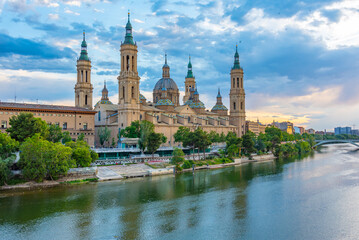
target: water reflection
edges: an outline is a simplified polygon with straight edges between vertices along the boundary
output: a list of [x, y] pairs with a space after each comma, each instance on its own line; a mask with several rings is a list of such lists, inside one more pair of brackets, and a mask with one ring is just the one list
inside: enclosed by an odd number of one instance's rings
[[[326, 235], [327, 227], [321, 226], [317, 219], [325, 216], [329, 219], [352, 212], [343, 206], [339, 210], [326, 199], [335, 202], [338, 192], [349, 198], [359, 198], [359, 190], [356, 186], [359, 182], [359, 153], [346, 144], [321, 148], [315, 155], [300, 158], [282, 159], [273, 162], [255, 163], [221, 169], [199, 171], [194, 174], [186, 173], [175, 176], [168, 176], [112, 182], [94, 183], [69, 187], [62, 187], [0, 196], [0, 232], [4, 234], [5, 239], [65, 239], [209, 239], [242, 239], [295, 239], [297, 235], [303, 238], [312, 238], [305, 226], [313, 219], [312, 225], [319, 228], [318, 233], [324, 234], [322, 238], [329, 239], [336, 235]], [[333, 226], [335, 222], [325, 221], [326, 226]], [[344, 191], [350, 186], [351, 193]], [[293, 228], [292, 223], [298, 228]]]

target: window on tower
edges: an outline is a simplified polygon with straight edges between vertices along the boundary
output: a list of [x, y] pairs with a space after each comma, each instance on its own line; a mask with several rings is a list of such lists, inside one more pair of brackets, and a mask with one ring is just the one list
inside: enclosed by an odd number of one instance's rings
[[241, 110], [243, 110], [243, 103], [242, 101], [240, 106]]
[[123, 85], [122, 92], [122, 97], [125, 101], [125, 87]]
[[129, 57], [128, 55], [127, 55], [126, 59], [127, 57], [126, 62], [126, 69], [128, 72], [129, 68]]
[[233, 89], [235, 86], [235, 78], [233, 78]]
[[233, 102], [233, 109], [236, 110], [236, 104], [237, 103]]
[[237, 78], [237, 86], [239, 89], [239, 78]]
[[89, 72], [85, 71], [85, 79], [87, 83], [88, 81], [88, 74], [87, 73]]
[[88, 100], [88, 96], [86, 94], [85, 96], [85, 105], [87, 105]]
[[131, 94], [132, 98], [136, 97], [133, 95], [135, 95], [134, 91], [134, 87], [132, 86], [131, 90]]
[[135, 71], [134, 62], [134, 56], [132, 56], [132, 71]]

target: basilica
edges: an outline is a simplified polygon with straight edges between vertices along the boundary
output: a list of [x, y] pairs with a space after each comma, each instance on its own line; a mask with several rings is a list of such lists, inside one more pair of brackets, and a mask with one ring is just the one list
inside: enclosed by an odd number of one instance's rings
[[137, 57], [138, 47], [133, 38], [130, 15], [128, 15], [125, 38], [120, 47], [121, 59], [121, 68], [118, 78], [118, 103], [112, 103], [109, 99], [105, 82], [102, 92], [102, 98], [92, 108], [92, 96], [93, 88], [91, 82], [91, 62], [87, 54], [87, 45], [84, 37], [81, 47], [81, 55], [77, 62], [77, 82], [75, 88], [75, 101], [76, 107], [91, 109], [95, 110], [95, 146], [99, 146], [98, 132], [99, 128], [108, 127], [111, 131], [111, 137], [117, 141], [119, 131], [130, 125], [132, 121], [141, 120], [147, 120], [154, 124], [156, 132], [165, 134], [167, 141], [163, 146], [178, 146], [173, 137], [179, 127], [183, 126], [193, 129], [200, 127], [207, 132], [214, 131], [221, 133], [235, 132], [241, 137], [245, 132], [245, 93], [243, 85], [243, 70], [240, 66], [237, 48], [234, 57], [234, 63], [230, 73], [230, 78], [226, 81], [230, 84], [229, 103], [229, 110], [223, 103], [219, 88], [216, 105], [209, 110], [201, 100], [199, 92], [200, 88], [196, 83], [192, 68], [191, 57], [188, 63], [187, 74], [184, 80], [185, 94], [181, 100], [177, 83], [171, 78], [169, 65], [167, 61], [167, 54], [162, 69], [162, 77], [158, 80], [153, 89], [153, 101], [148, 101], [140, 92], [140, 78], [137, 69]]

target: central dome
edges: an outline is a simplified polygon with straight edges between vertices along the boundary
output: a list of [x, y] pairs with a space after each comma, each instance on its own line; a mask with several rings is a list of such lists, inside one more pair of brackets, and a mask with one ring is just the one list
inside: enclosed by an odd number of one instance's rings
[[154, 90], [163, 90], [161, 89], [166, 88], [168, 90], [178, 90], [178, 89], [177, 85], [173, 79], [169, 78], [161, 78], [156, 84], [154, 88]]

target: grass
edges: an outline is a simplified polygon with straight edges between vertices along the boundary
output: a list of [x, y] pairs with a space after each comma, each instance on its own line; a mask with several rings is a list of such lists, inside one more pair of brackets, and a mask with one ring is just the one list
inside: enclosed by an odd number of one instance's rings
[[69, 181], [61, 182], [61, 184], [82, 184], [92, 182], [97, 182], [98, 180], [98, 178], [90, 178], [86, 179], [81, 179]]
[[28, 182], [24, 179], [20, 178], [14, 178], [10, 179], [7, 183], [7, 185], [15, 185], [24, 183]]

